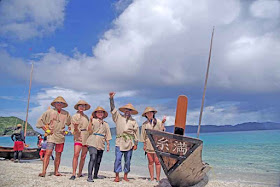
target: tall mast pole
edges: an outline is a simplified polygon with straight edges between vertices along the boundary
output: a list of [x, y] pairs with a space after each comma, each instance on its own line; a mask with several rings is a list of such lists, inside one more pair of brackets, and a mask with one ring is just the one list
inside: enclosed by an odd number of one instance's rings
[[204, 88], [202, 101], [200, 113], [199, 120], [199, 124], [197, 132], [197, 138], [199, 138], [200, 129], [201, 125], [203, 110], [205, 97], [207, 84], [209, 71], [210, 66], [211, 54], [212, 48], [212, 44], [213, 40], [214, 32], [215, 27], [213, 27], [211, 40], [210, 47], [208, 62], [206, 74]]
[[26, 137], [27, 130], [28, 118], [29, 104], [30, 100], [30, 96], [32, 81], [33, 67], [33, 61], [32, 63], [30, 75], [29, 91], [28, 96], [28, 101], [26, 115], [25, 126], [24, 133], [24, 137]]

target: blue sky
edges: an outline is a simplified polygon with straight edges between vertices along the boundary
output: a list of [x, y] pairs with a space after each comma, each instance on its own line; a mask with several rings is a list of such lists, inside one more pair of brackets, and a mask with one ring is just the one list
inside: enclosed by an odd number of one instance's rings
[[[212, 57], [202, 124], [226, 125], [254, 121], [260, 122], [269, 121], [280, 122], [279, 108], [280, 76], [280, 1], [255, 0], [249, 1], [227, 0], [214, 0], [210, 2], [206, 0], [187, 1], [183, 0], [107, 0], [97, 1], [85, 0], [81, 1], [49, 0], [36, 1], [32, 0], [1, 0], [0, 8], [0, 116], [15, 116], [25, 119], [31, 62], [35, 63], [34, 68], [29, 116], [29, 122], [34, 126], [39, 116], [45, 111], [56, 96], [62, 95], [70, 105], [67, 109], [71, 114], [75, 113], [74, 106], [80, 98], [93, 105], [88, 114], [99, 105], [109, 110], [108, 91], [116, 91], [116, 106], [120, 107], [130, 101], [142, 113], [147, 105], [158, 109], [157, 118], [167, 117], [167, 125], [173, 125], [175, 113], [177, 96], [184, 94], [189, 97], [187, 124], [196, 125], [198, 121], [208, 57], [212, 27], [216, 26], [212, 53]], [[136, 119], [140, 125], [145, 120], [138, 114]], [[107, 121], [114, 127], [110, 115]]]

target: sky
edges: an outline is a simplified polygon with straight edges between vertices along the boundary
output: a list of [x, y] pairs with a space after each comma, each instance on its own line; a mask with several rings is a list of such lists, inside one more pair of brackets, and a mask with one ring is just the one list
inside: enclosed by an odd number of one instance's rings
[[[114, 90], [116, 108], [131, 102], [140, 113], [134, 117], [140, 126], [145, 120], [141, 115], [147, 105], [158, 109], [157, 118], [167, 117], [166, 125], [173, 125], [175, 120], [176, 102], [179, 95], [186, 95], [188, 100], [187, 125], [198, 125], [212, 30], [215, 25], [211, 62], [202, 121], [202, 125], [233, 125], [246, 122], [280, 122], [280, 102], [279, 98], [280, 88], [280, 0], [191, 0], [187, 1], [183, 0], [85, 0], [81, 1], [73, 0], [0, 0], [0, 116], [15, 116], [25, 120], [31, 64], [34, 65], [28, 122], [33, 126], [42, 113], [47, 110], [54, 98], [60, 95], [64, 97], [69, 105], [66, 109], [72, 116], [75, 112], [74, 105], [81, 99], [85, 100], [91, 105], [91, 109], [85, 113], [89, 115], [99, 105], [109, 111], [109, 92]], [[110, 115], [106, 120], [112, 128], [114, 126]]]

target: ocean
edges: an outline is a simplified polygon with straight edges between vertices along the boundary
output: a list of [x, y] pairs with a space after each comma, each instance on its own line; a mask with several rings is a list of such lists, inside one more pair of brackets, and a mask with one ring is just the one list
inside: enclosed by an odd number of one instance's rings
[[[279, 186], [280, 182], [280, 130], [267, 130], [265, 131], [254, 131], [232, 132], [206, 133], [200, 134], [200, 139], [203, 140], [203, 161], [207, 163], [211, 166], [211, 170], [209, 173], [209, 180], [223, 180], [229, 182], [236, 182], [261, 185], [266, 186]], [[147, 163], [147, 159], [144, 154], [143, 148], [143, 144], [139, 143], [138, 148], [132, 155], [131, 173], [145, 177], [149, 177]], [[113, 171], [114, 157], [115, 136], [114, 135], [110, 143], [110, 152], [104, 152], [100, 170]], [[73, 137], [67, 135], [64, 150], [62, 157], [61, 164], [67, 166], [72, 166], [73, 148]], [[0, 137], [0, 146], [13, 146], [13, 143], [10, 137]], [[36, 147], [37, 137], [31, 137], [26, 137], [26, 142], [32, 147]], [[86, 172], [89, 156], [87, 156], [86, 163], [84, 169]], [[187, 136], [196, 137], [196, 134], [187, 134]], [[164, 177], [164, 173], [162, 171], [162, 177]]]

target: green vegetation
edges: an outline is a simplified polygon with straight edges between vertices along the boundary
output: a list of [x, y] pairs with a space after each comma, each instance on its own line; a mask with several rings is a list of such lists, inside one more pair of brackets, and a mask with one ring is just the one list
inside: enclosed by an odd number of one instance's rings
[[[22, 124], [23, 126], [23, 131], [25, 127], [25, 121], [22, 120], [22, 119], [15, 117], [11, 116], [13, 117], [0, 117], [0, 136], [7, 135], [11, 135], [13, 132], [17, 124]], [[38, 132], [34, 131], [34, 130], [30, 124], [28, 122], [27, 127], [27, 136], [30, 136], [39, 134]]]

